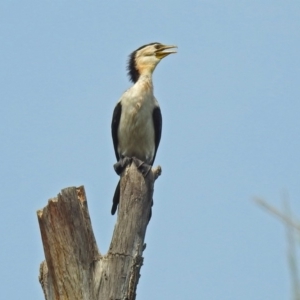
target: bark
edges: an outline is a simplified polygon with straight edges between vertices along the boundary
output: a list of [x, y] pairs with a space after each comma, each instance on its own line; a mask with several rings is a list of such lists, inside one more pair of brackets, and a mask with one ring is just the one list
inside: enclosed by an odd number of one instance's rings
[[95, 240], [89, 215], [84, 186], [63, 189], [57, 198], [50, 199], [47, 206], [37, 212], [45, 255], [45, 261], [41, 263], [39, 279], [43, 289], [46, 300], [83, 300], [87, 299], [94, 300], [136, 300], [136, 290], [140, 275], [140, 270], [143, 263], [143, 251], [145, 247], [144, 241], [152, 204], [154, 181], [160, 174], [161, 170], [159, 167], [148, 174], [145, 179], [137, 170], [134, 163], [124, 171], [121, 180], [121, 196], [118, 211], [118, 215], [108, 253], [104, 255], [100, 254]]

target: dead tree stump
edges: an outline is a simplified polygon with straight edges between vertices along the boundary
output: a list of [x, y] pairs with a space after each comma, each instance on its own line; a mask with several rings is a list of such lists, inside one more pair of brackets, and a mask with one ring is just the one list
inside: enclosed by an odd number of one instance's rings
[[104, 255], [99, 252], [92, 228], [84, 187], [72, 187], [63, 189], [57, 198], [50, 199], [47, 206], [37, 212], [46, 261], [41, 262], [39, 280], [43, 289], [46, 300], [134, 300], [136, 296], [136, 291], [143, 259], [144, 242], [149, 216], [151, 209], [154, 184], [155, 179], [159, 176], [161, 171], [160, 166], [148, 174], [145, 179], [133, 164], [124, 171], [121, 177], [121, 196], [118, 211], [118, 215], [108, 253]]

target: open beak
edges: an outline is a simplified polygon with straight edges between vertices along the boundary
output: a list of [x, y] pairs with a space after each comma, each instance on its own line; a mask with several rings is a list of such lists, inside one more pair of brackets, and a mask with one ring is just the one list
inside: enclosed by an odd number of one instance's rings
[[162, 45], [156, 52], [156, 57], [160, 59], [161, 59], [165, 57], [170, 54], [177, 53], [177, 51], [173, 48], [177, 48], [177, 46], [173, 45]]

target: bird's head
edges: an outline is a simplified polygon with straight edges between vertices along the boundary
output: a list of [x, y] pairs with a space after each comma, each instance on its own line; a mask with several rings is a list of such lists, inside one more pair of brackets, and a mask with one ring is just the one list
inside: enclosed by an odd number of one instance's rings
[[160, 43], [155, 42], [142, 46], [130, 54], [128, 64], [128, 75], [131, 81], [136, 83], [141, 74], [150, 73], [151, 75], [156, 66], [162, 59], [168, 55], [176, 52], [174, 48], [177, 48], [177, 46], [169, 45], [164, 45]]

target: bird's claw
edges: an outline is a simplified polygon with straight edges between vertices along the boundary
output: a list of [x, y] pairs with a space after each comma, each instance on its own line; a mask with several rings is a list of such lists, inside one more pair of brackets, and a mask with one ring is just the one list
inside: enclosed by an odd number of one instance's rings
[[133, 156], [132, 160], [136, 166], [138, 170], [142, 173], [143, 177], [147, 177], [148, 174], [151, 169], [151, 165], [149, 165], [142, 161], [134, 157]]
[[127, 166], [127, 165], [131, 164], [132, 160], [132, 158], [126, 157], [122, 158], [120, 158], [120, 159], [115, 165], [114, 163], [114, 168], [115, 172], [119, 175], [121, 175], [121, 174]]
[[115, 172], [119, 175], [121, 175], [125, 168], [133, 162], [131, 161], [133, 161], [139, 171], [142, 173], [143, 177], [146, 177], [151, 169], [151, 165], [149, 165], [142, 161], [134, 157], [133, 158], [127, 157], [122, 157], [124, 158], [120, 158], [120, 159], [115, 165], [114, 163], [114, 168]]

